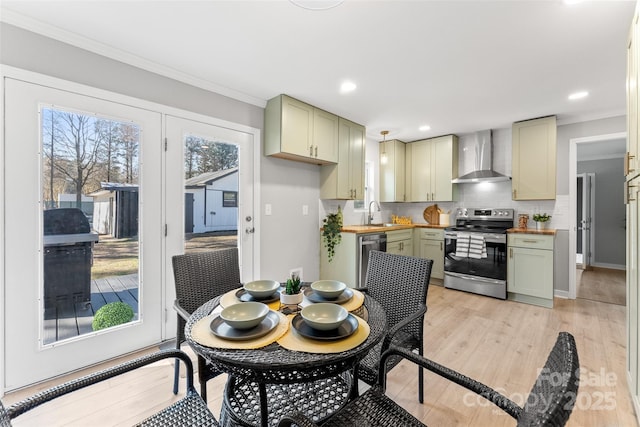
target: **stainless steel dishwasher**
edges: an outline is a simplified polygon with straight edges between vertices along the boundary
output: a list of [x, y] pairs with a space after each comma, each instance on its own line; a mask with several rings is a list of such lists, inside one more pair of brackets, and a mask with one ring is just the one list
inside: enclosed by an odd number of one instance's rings
[[386, 233], [376, 233], [372, 234], [366, 234], [358, 235], [358, 282], [357, 287], [362, 287], [365, 283], [369, 257], [370, 252], [374, 250], [386, 252], [386, 244], [387, 240]]

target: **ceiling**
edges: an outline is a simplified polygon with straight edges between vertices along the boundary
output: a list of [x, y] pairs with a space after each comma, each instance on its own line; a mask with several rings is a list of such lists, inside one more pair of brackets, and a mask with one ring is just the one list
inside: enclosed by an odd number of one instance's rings
[[[586, 1], [568, 6], [560, 0], [538, 1], [452, 1], [348, 0], [328, 10], [309, 10], [287, 1], [0, 1], [0, 20], [196, 85], [260, 106], [281, 92], [366, 126], [368, 138], [381, 139], [380, 130], [390, 130], [388, 137], [409, 141], [451, 133], [461, 135], [485, 129], [507, 128], [515, 121], [556, 114], [560, 124], [625, 114], [626, 41], [636, 1]], [[343, 95], [338, 88], [344, 80], [354, 81], [358, 89]], [[569, 102], [569, 93], [588, 90], [589, 97]], [[419, 131], [421, 125], [430, 125], [430, 131]]]

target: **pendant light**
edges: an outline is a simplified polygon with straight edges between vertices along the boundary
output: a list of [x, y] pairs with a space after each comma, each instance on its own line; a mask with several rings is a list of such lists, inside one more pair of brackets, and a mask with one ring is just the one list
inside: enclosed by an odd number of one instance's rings
[[388, 130], [384, 130], [380, 132], [383, 137], [382, 146], [383, 144], [382, 152], [380, 158], [381, 165], [382, 164], [387, 164], [388, 160], [388, 157], [386, 153], [386, 136], [389, 132]]

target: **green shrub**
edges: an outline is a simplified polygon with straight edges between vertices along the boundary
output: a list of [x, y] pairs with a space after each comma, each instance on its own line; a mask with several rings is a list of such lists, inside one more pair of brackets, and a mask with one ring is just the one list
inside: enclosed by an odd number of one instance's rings
[[114, 303], [109, 303], [103, 306], [96, 312], [92, 325], [93, 330], [95, 331], [126, 323], [130, 322], [133, 319], [134, 315], [133, 309], [127, 304], [122, 302], [112, 302]]

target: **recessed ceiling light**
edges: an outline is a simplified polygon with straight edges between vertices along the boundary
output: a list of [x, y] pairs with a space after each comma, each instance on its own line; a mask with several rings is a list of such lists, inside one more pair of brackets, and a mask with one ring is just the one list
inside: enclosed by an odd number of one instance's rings
[[310, 10], [326, 10], [341, 5], [345, 0], [290, 0], [291, 3], [297, 6]]
[[358, 86], [354, 83], [350, 81], [345, 81], [347, 82], [342, 83], [340, 90], [341, 93], [348, 93], [354, 91], [357, 87]]
[[584, 98], [588, 96], [590, 94], [586, 91], [579, 91], [581, 92], [576, 92], [569, 95], [568, 98], [570, 100], [576, 100]]
[[582, 2], [582, 0], [563, 0], [563, 3], [567, 5], [573, 5]]
[[424, 126], [420, 126], [419, 129], [421, 131], [427, 131], [431, 129], [432, 128], [428, 125], [422, 125]]

